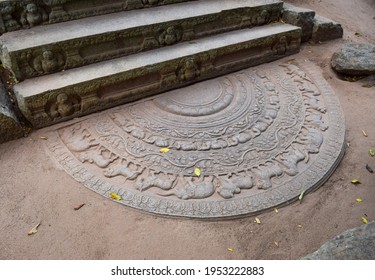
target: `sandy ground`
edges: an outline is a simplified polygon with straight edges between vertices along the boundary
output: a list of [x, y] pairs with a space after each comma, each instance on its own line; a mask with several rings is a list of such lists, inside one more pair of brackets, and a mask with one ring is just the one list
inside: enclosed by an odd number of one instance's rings
[[[300, 60], [308, 59], [319, 65], [323, 74], [338, 96], [345, 114], [349, 146], [342, 162], [335, 173], [321, 188], [305, 197], [302, 203], [297, 202], [279, 209], [279, 214], [272, 211], [259, 215], [262, 224], [254, 224], [254, 216], [228, 221], [211, 222], [183, 219], [173, 219], [152, 215], [119, 205], [92, 192], [79, 184], [49, 159], [42, 138], [43, 130], [37, 131], [26, 138], [0, 145], [0, 259], [298, 259], [316, 250], [327, 240], [344, 231], [362, 224], [361, 217], [366, 217], [371, 222], [375, 217], [375, 174], [370, 174], [364, 167], [369, 163], [375, 170], [375, 157], [369, 157], [368, 150], [375, 147], [375, 78], [370, 78], [353, 83], [339, 80], [329, 67], [329, 61], [333, 52], [344, 42], [367, 42], [375, 44], [375, 0], [326, 0], [302, 1], [290, 1], [301, 6], [313, 8], [320, 14], [342, 23], [345, 31], [344, 39], [317, 45], [305, 44], [295, 59]], [[41, 221], [37, 234], [28, 237], [27, 232]], [[349, 182], [354, 178], [359, 178], [363, 184], [355, 186]], [[79, 203], [87, 204], [78, 211], [72, 209]], [[362, 130], [366, 130], [368, 137], [362, 136]], [[363, 203], [356, 203], [357, 198], [363, 199]], [[360, 32], [363, 36], [357, 37], [355, 32]], [[362, 85], [374, 85], [370, 89]], [[233, 248], [233, 253], [226, 249]]]

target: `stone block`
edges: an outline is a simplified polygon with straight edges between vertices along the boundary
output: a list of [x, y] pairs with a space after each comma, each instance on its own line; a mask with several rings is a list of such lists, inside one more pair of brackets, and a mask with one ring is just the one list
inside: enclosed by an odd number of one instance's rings
[[3, 85], [0, 83], [0, 144], [5, 142], [23, 137], [25, 133], [23, 128], [20, 124], [18, 119], [14, 111], [14, 109], [8, 97], [8, 95]]
[[298, 52], [300, 46], [301, 28], [286, 24], [272, 24], [249, 29], [244, 29], [225, 33], [175, 45], [85, 66], [79, 68], [26, 80], [13, 86], [21, 111], [35, 127], [41, 127], [115, 106], [196, 82], [215, 77], [240, 69], [257, 65], [275, 60]]
[[78, 23], [73, 21], [47, 26], [41, 26], [31, 29], [5, 34], [1, 37], [0, 42], [2, 46], [1, 57], [4, 67], [11, 71], [19, 81], [29, 78], [69, 69], [114, 58], [174, 44], [179, 42], [193, 40], [204, 37], [247, 27], [262, 25], [279, 19], [282, 6], [282, 1], [273, 1], [259, 0], [250, 2], [238, 0], [228, 1], [213, 0], [209, 1], [190, 2], [148, 9], [131, 11], [102, 16], [83, 19]]
[[282, 16], [282, 20], [287, 23], [300, 27], [301, 27], [302, 31], [302, 36], [301, 41], [303, 42], [307, 42], [311, 38], [313, 30], [314, 24], [315, 11], [308, 9], [296, 7], [288, 4], [284, 4], [284, 6]]
[[314, 20], [314, 24], [312, 36], [312, 41], [316, 43], [331, 40], [338, 39], [343, 37], [343, 29], [341, 25], [341, 24], [331, 20], [318, 15], [316, 15]]

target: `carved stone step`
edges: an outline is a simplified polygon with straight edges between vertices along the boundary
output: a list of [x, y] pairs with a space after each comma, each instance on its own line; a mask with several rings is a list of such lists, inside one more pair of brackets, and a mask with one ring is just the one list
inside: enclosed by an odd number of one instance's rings
[[174, 44], [183, 41], [193, 40], [207, 36], [243, 28], [262, 25], [279, 19], [283, 3], [276, 0], [257, 0], [253, 1], [235, 0], [229, 1], [211, 0], [209, 1], [195, 1], [141, 10], [137, 10], [83, 19], [79, 21], [73, 21], [47, 26], [41, 26], [28, 30], [23, 30], [3, 35], [0, 41], [2, 46], [1, 59], [5, 67], [14, 73], [15, 77], [20, 81], [28, 78], [77, 67], [126, 55]]
[[299, 51], [301, 36], [301, 28], [289, 25], [278, 23], [259, 27], [234, 31], [162, 48], [112, 60], [84, 66], [79, 68], [26, 80], [14, 86], [14, 92], [17, 98], [19, 107], [27, 119], [36, 127], [41, 127], [80, 116], [152, 95], [231, 72], [237, 70], [275, 60]]
[[0, 34], [17, 30], [24, 28], [31, 28], [35, 26], [51, 23], [63, 22], [76, 19], [93, 16], [128, 10], [138, 9], [156, 6], [185, 2], [190, 0], [102, 0], [41, 0], [29, 1], [31, 0], [5, 1], [1, 0], [0, 6], [2, 17], [0, 17]]

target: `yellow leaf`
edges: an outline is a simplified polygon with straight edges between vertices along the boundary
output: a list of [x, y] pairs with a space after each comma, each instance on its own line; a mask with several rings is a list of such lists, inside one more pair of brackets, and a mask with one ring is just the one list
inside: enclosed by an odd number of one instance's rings
[[359, 203], [363, 201], [364, 200], [358, 198], [355, 200]]
[[305, 192], [304, 190], [303, 193], [302, 191], [299, 197], [299, 200], [302, 202]]
[[31, 229], [28, 233], [28, 235], [32, 235], [36, 233], [37, 233], [37, 231], [38, 227], [42, 224], [40, 223], [39, 223]]
[[363, 135], [366, 137], [368, 137], [367, 133], [365, 132], [367, 131], [362, 130]]
[[259, 218], [257, 217], [256, 216], [255, 221], [257, 224], [261, 224], [261, 222]]
[[279, 212], [277, 208], [274, 208], [274, 212], [277, 213]]
[[370, 149], [369, 152], [370, 155], [373, 156], [375, 155], [375, 154], [373, 149]]
[[49, 138], [42, 136], [41, 135], [40, 139], [45, 140], [47, 140]]
[[297, 225], [298, 228], [302, 228], [302, 225]]
[[230, 252], [231, 252], [235, 251], [231, 248], [228, 248], [226, 249]]
[[110, 191], [110, 196], [111, 198], [119, 201], [120, 200], [122, 200], [122, 197], [119, 195], [115, 193], [111, 192]]
[[362, 217], [362, 221], [364, 224], [368, 224], [368, 220], [364, 217]]
[[353, 184], [361, 184], [361, 182], [359, 180], [355, 179], [354, 179], [350, 182]]
[[355, 34], [358, 38], [359, 37], [363, 35], [359, 32], [355, 32]]
[[278, 247], [279, 247], [279, 242], [275, 241], [274, 242], [275, 246]]
[[171, 150], [168, 148], [161, 148], [160, 151], [162, 153], [167, 153]]
[[199, 168], [195, 168], [194, 172], [196, 176], [200, 177], [201, 173], [201, 170]]

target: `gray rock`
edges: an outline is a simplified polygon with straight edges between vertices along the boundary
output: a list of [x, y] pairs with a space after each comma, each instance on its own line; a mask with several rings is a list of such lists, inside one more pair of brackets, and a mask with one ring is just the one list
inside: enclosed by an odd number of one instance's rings
[[313, 32], [314, 23], [315, 11], [308, 9], [296, 7], [289, 4], [284, 4], [284, 6], [282, 16], [282, 20], [287, 23], [300, 27], [301, 27], [302, 31], [302, 34], [301, 41], [304, 42], [308, 41], [311, 37]]
[[327, 242], [319, 249], [315, 252], [305, 257], [304, 259], [311, 260], [375, 260], [375, 220], [373, 222], [347, 231], [339, 235], [333, 239]]
[[341, 24], [331, 20], [318, 15], [316, 15], [314, 20], [314, 24], [312, 36], [312, 41], [316, 43], [326, 41], [342, 38], [343, 36], [343, 30]]
[[346, 44], [341, 47], [341, 49], [335, 52], [331, 60], [331, 65], [334, 70], [339, 73], [356, 76], [367, 75], [375, 74], [375, 46], [366, 44]]
[[4, 87], [1, 83], [0, 85], [0, 143], [1, 143], [23, 137], [25, 133], [24, 130], [20, 124], [16, 115], [13, 110], [13, 106], [9, 100], [8, 96]]

